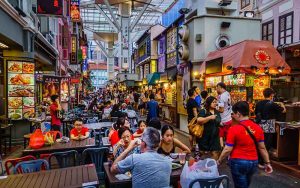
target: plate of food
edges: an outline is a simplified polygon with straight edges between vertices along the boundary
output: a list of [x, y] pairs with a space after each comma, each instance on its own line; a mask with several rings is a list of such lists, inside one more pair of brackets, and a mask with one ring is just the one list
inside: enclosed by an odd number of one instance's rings
[[18, 120], [22, 119], [22, 109], [9, 109], [8, 111], [8, 115], [10, 119], [14, 120]]
[[17, 73], [22, 73], [22, 62], [13, 61], [9, 61], [8, 64], [8, 72]]
[[34, 75], [28, 74], [8, 74], [8, 78], [9, 84], [14, 85], [34, 85]]
[[13, 85], [8, 85], [8, 96], [11, 97], [34, 97], [34, 86], [29, 86]]
[[23, 69], [22, 67], [23, 73], [32, 73], [33, 75], [34, 71], [34, 64], [32, 63], [27, 63], [23, 62]]
[[27, 119], [32, 118], [36, 115], [35, 114], [34, 108], [25, 108], [27, 109], [23, 109], [23, 117]]
[[175, 170], [181, 168], [183, 166], [181, 164], [173, 163], [172, 164], [172, 170]]
[[11, 108], [21, 108], [23, 103], [22, 102], [22, 97], [9, 97], [8, 100], [8, 107]]
[[23, 97], [23, 106], [26, 108], [33, 108], [34, 106], [34, 97]]

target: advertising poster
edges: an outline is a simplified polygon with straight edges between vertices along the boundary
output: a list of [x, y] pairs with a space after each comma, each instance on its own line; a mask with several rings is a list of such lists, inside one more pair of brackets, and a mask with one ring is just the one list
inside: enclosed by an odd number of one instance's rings
[[34, 117], [35, 113], [35, 80], [34, 73], [35, 67], [34, 63], [21, 61], [7, 61], [8, 66], [7, 68], [8, 76], [8, 117], [14, 120], [21, 120], [21, 119]]
[[43, 101], [51, 101], [50, 97], [53, 95], [57, 95], [60, 96], [60, 78], [55, 76], [43, 76], [43, 86], [42, 93]]
[[69, 100], [69, 89], [70, 79], [68, 78], [61, 78], [60, 86], [61, 90], [61, 96], [60, 94], [61, 100], [61, 102], [68, 102]]
[[63, 0], [37, 0], [37, 14], [46, 15], [59, 16], [63, 16]]
[[70, 9], [71, 21], [74, 22], [80, 22], [80, 10], [79, 6], [80, 4], [80, 0], [70, 0], [70, 6], [71, 4]]

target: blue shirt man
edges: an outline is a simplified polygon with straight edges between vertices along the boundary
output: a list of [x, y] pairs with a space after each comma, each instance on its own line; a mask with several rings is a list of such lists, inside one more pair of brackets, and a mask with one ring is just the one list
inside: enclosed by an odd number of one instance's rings
[[201, 92], [199, 87], [194, 86], [192, 89], [194, 89], [194, 90], [196, 93], [195, 101], [197, 102], [199, 108], [201, 105], [201, 99], [200, 92]]
[[159, 109], [158, 102], [154, 100], [154, 96], [155, 98], [154, 94], [150, 94], [149, 99], [150, 97], [150, 101], [147, 104], [148, 114], [147, 118], [147, 122], [148, 122], [153, 118], [154, 118], [158, 117]]

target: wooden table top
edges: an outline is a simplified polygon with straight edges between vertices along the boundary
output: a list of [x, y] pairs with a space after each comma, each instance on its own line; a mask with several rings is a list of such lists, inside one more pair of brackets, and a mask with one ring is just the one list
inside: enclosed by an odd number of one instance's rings
[[84, 127], [87, 127], [89, 129], [93, 129], [95, 130], [103, 128], [108, 128], [112, 127], [113, 122], [98, 122], [100, 123], [96, 123], [84, 124]]
[[[109, 182], [110, 185], [116, 185], [125, 184], [123, 185], [131, 184], [132, 180], [131, 178], [129, 179], [124, 180], [120, 180], [115, 177], [115, 174], [112, 174], [110, 171], [109, 163], [107, 162], [105, 162], [104, 165], [104, 169], [107, 176], [107, 178]], [[177, 181], [180, 180], [180, 177], [182, 170], [183, 167], [175, 170], [172, 170], [171, 175], [171, 181], [173, 180]]]
[[70, 140], [70, 142], [66, 143], [61, 143], [55, 142], [53, 145], [49, 146], [44, 146], [41, 148], [37, 149], [33, 149], [28, 146], [24, 151], [23, 149], [23, 155], [31, 155], [43, 153], [50, 153], [63, 151], [74, 150], [83, 150], [87, 148], [93, 147], [97, 146], [95, 144], [95, 139], [93, 138], [86, 138], [88, 139], [80, 140], [81, 141], [74, 140]]
[[6, 178], [0, 179], [0, 188], [13, 188], [17, 187], [22, 188], [66, 188], [66, 187], [70, 188], [74, 188], [86, 186], [91, 185], [97, 185], [99, 184], [95, 166], [92, 164], [88, 164], [90, 165], [85, 165], [66, 168], [56, 169], [32, 173], [12, 175], [7, 176]]

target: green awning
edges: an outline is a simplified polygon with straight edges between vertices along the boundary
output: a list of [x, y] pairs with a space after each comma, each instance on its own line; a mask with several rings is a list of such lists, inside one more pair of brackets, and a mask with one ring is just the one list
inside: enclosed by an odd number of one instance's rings
[[148, 85], [155, 85], [156, 83], [157, 80], [158, 82], [160, 78], [160, 74], [158, 72], [154, 72], [156, 73], [148, 74], [147, 77]]

